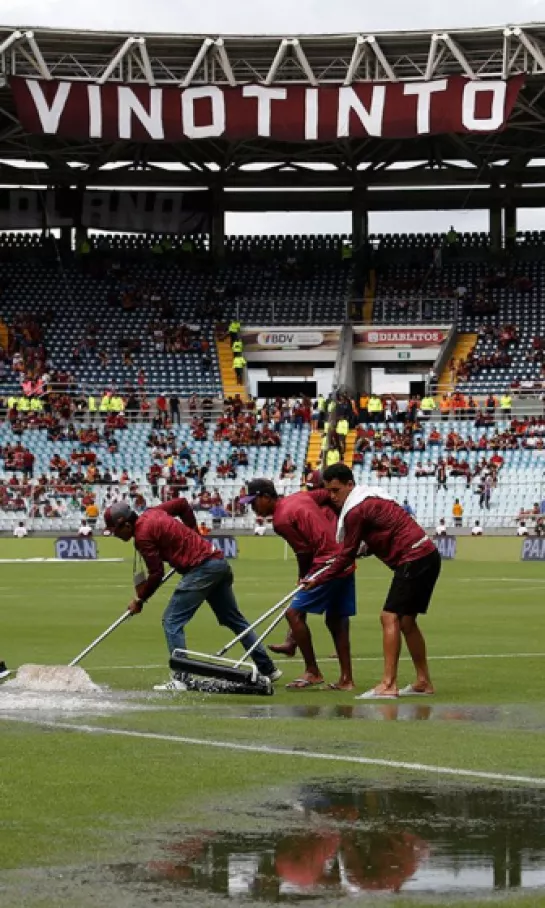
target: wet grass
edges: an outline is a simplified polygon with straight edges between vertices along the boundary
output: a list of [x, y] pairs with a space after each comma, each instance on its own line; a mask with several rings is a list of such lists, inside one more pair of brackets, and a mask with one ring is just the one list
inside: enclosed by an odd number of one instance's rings
[[[77, 720], [73, 722], [194, 738], [417, 763], [545, 778], [543, 669], [545, 665], [543, 614], [545, 579], [542, 565], [519, 563], [520, 542], [514, 539], [461, 540], [458, 562], [446, 563], [437, 595], [425, 623], [437, 692], [433, 702], [360, 706], [351, 695], [322, 690], [287, 692], [281, 685], [273, 699], [192, 696], [146, 700], [168, 709]], [[183, 828], [212, 829], [247, 824], [242, 802], [270, 800], [281, 789], [315, 781], [357, 779], [361, 785], [433, 782], [439, 789], [446, 781], [436, 774], [332, 762], [319, 763], [296, 755], [237, 752], [175, 742], [84, 734], [0, 721], [3, 771], [0, 777], [0, 903], [3, 908], [47, 908], [51, 905], [149, 905], [156, 895], [160, 904], [180, 903], [181, 892], [155, 891], [149, 881], [132, 888], [109, 877], [101, 888], [95, 867], [129, 864], [148, 836], [155, 840], [177, 821]], [[1, 657], [10, 664], [67, 662], [121, 613], [131, 593], [132, 564], [58, 565], [54, 564], [2, 565], [2, 613]], [[117, 689], [149, 691], [152, 684], [164, 677], [166, 658], [159, 618], [168, 593], [163, 590], [141, 615], [113, 635], [84, 663], [94, 680]], [[252, 619], [293, 587], [296, 569], [277, 540], [241, 540], [241, 556], [234, 566], [241, 609]], [[366, 689], [378, 679], [381, 664], [378, 616], [390, 573], [371, 560], [358, 569], [358, 615], [352, 630], [358, 689]], [[189, 641], [204, 649], [216, 649], [228, 638], [204, 606], [189, 629]], [[1, 541], [0, 557], [52, 556], [53, 540]], [[516, 898], [493, 889], [487, 894], [508, 907], [545, 906], [545, 895]], [[60, 880], [63, 866], [93, 866], [92, 884]], [[332, 646], [318, 619], [311, 624], [319, 655], [326, 660]], [[103, 557], [130, 556], [130, 550], [110, 540], [99, 543]], [[419, 894], [407, 900], [397, 895], [396, 908], [440, 904]], [[15, 900], [15, 875], [20, 870], [28, 884], [24, 902]], [[221, 896], [210, 893], [191, 896], [191, 904], [213, 906]], [[296, 660], [282, 662], [287, 681], [295, 677], [301, 664]], [[382, 892], [350, 897], [347, 903], [382, 901]], [[451, 894], [448, 904], [478, 906], [477, 891], [470, 902]], [[328, 680], [335, 680], [335, 662], [322, 662]], [[402, 682], [411, 681], [410, 664], [402, 663]], [[332, 896], [325, 892], [312, 905], [330, 905]], [[346, 900], [337, 892], [335, 906]], [[35, 879], [30, 868], [42, 868]]]

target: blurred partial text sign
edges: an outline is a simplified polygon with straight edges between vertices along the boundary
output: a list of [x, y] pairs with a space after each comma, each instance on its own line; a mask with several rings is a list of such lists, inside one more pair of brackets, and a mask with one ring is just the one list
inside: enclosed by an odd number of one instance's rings
[[96, 560], [98, 556], [97, 546], [95, 540], [87, 538], [73, 537], [64, 537], [56, 539], [55, 546], [55, 553], [57, 558], [64, 560]]
[[230, 559], [235, 559], [238, 555], [238, 546], [237, 539], [232, 536], [219, 536], [210, 536], [206, 538], [217, 550], [221, 551], [225, 558]]
[[456, 536], [441, 536], [433, 538], [434, 543], [441, 556], [442, 560], [452, 560], [456, 557], [457, 541]]
[[545, 561], [545, 538], [541, 537], [527, 537], [523, 539], [521, 551], [521, 561], [537, 561], [541, 562]]

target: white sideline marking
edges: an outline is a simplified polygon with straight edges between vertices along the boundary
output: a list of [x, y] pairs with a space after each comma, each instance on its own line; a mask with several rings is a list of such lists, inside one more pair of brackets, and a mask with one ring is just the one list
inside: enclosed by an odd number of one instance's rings
[[535, 578], [525, 578], [503, 577], [498, 577], [492, 576], [488, 578], [481, 577], [475, 578], [461, 578], [456, 582], [467, 583], [473, 583], [477, 582], [479, 583], [499, 581], [503, 583], [513, 583], [518, 585], [520, 583], [532, 583], [545, 584], [545, 579]]
[[99, 726], [11, 717], [6, 717], [0, 721], [11, 721], [54, 729], [68, 730], [83, 733], [133, 738], [193, 746], [206, 747], [241, 752], [304, 758], [309, 760], [326, 761], [356, 765], [374, 766], [390, 769], [398, 769], [442, 775], [502, 782], [509, 782], [545, 786], [545, 778], [529, 776], [523, 776], [478, 770], [473, 770], [420, 763], [326, 753], [319, 753], [295, 749], [263, 745], [249, 745], [232, 742], [132, 730], [109, 728]]
[[86, 559], [68, 559], [41, 557], [34, 557], [32, 558], [20, 558], [0, 559], [0, 564], [49, 564], [53, 563], [72, 564], [92, 564], [121, 563], [126, 560], [122, 558], [108, 558]]
[[[428, 661], [432, 660], [437, 661], [456, 661], [486, 659], [542, 658], [545, 658], [545, 652], [534, 653], [473, 654], [463, 654], [428, 656]], [[89, 671], [107, 671], [128, 670], [165, 669], [167, 659], [164, 663], [156, 664], [93, 666], [89, 667]], [[373, 657], [353, 657], [352, 662], [369, 662], [382, 661], [383, 656], [377, 656]], [[337, 659], [333, 657], [319, 657], [319, 662], [331, 662], [336, 663]], [[295, 663], [293, 659], [277, 659], [274, 661], [283, 664]], [[401, 657], [400, 661], [410, 662], [410, 657]]]

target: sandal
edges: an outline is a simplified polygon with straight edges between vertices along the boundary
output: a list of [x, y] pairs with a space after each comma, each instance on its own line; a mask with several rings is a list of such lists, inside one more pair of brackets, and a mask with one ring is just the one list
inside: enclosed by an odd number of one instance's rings
[[311, 681], [302, 677], [291, 682], [286, 685], [286, 689], [304, 689], [309, 687], [313, 687], [320, 686], [324, 684], [324, 680], [316, 681]]

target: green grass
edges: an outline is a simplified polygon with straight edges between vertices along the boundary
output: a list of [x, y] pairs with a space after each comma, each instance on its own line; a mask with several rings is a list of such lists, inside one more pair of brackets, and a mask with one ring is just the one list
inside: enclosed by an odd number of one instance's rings
[[[365, 707], [350, 695], [323, 690], [288, 692], [280, 685], [274, 698], [185, 697], [144, 699], [153, 684], [165, 677], [166, 651], [159, 619], [170, 590], [162, 589], [139, 616], [121, 628], [84, 662], [94, 680], [118, 690], [142, 691], [145, 711], [126, 711], [114, 716], [69, 719], [73, 724], [278, 748], [545, 778], [543, 669], [545, 664], [543, 617], [545, 574], [542, 564], [521, 564], [519, 539], [459, 539], [458, 560], [446, 564], [429, 615], [423, 620], [437, 693], [433, 701]], [[477, 800], [483, 781], [442, 777], [430, 772], [307, 759], [303, 756], [222, 750], [168, 740], [91, 734], [0, 720], [2, 760], [0, 779], [0, 904], [5, 908], [66, 903], [84, 908], [93, 901], [78, 885], [61, 893], [56, 874], [48, 875], [47, 868], [99, 866], [129, 862], [133, 854], [148, 855], [174, 824], [180, 829], [244, 829], [251, 824], [244, 805], [266, 803], [306, 785], [346, 781], [363, 788], [401, 784], [474, 788]], [[3, 564], [0, 591], [2, 598], [0, 656], [10, 664], [68, 662], [122, 612], [131, 596], [132, 550], [113, 540], [100, 540], [100, 555], [125, 558], [122, 564]], [[294, 586], [296, 567], [279, 540], [243, 538], [234, 567], [239, 604], [248, 618], [255, 618]], [[351, 628], [357, 687], [364, 690], [379, 679], [381, 667], [379, 613], [391, 574], [371, 558], [358, 567], [358, 615]], [[229, 638], [204, 605], [188, 629], [188, 640], [195, 648], [213, 651]], [[53, 556], [53, 540], [1, 540], [0, 558]], [[319, 617], [310, 620], [317, 651], [328, 681], [337, 678], [331, 643]], [[139, 905], [136, 890], [118, 883], [103, 893], [105, 903]], [[520, 898], [497, 891], [498, 905], [545, 905], [545, 894]], [[440, 903], [406, 895], [395, 899], [396, 908]], [[300, 672], [300, 660], [282, 662], [286, 681]], [[411, 681], [411, 663], [402, 661], [401, 683]], [[340, 895], [333, 890], [315, 903], [329, 906]], [[297, 716], [274, 711], [290, 705], [301, 707]], [[248, 707], [257, 707], [262, 718], [248, 718]], [[378, 894], [368, 893], [364, 900], [375, 905]], [[276, 828], [279, 817], [271, 813], [270, 828]], [[214, 905], [211, 894], [197, 904]], [[447, 904], [466, 905], [465, 900], [452, 898]], [[16, 894], [25, 883], [25, 902]], [[366, 718], [352, 718], [354, 709]]]

